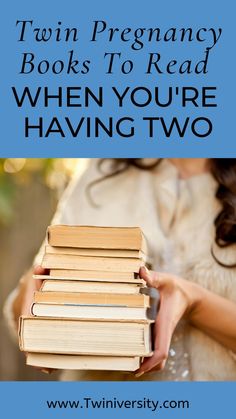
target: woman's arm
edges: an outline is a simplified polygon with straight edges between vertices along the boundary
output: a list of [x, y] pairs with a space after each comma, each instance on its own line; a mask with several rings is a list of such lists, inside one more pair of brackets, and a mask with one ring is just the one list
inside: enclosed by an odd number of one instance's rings
[[229, 349], [236, 352], [236, 304], [233, 302], [211, 292], [195, 284], [196, 296], [198, 292], [198, 300], [193, 309], [189, 315], [189, 320], [193, 326], [197, 327], [210, 336]]
[[150, 272], [145, 268], [141, 268], [140, 275], [147, 283], [151, 287], [158, 289], [160, 296], [160, 307], [155, 324], [155, 328], [154, 345], [155, 349], [152, 357], [144, 361], [137, 375], [154, 369], [159, 370], [163, 368], [167, 359], [172, 335], [180, 319], [184, 317], [193, 325], [229, 349], [236, 352], [236, 304], [211, 292], [200, 286], [194, 283], [175, 276], [171, 274]]

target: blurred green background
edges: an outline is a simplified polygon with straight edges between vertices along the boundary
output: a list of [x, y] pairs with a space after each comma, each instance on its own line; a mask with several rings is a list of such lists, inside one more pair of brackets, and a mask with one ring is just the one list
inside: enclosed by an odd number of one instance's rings
[[28, 269], [44, 238], [46, 229], [54, 213], [58, 200], [72, 176], [83, 172], [87, 164], [87, 159], [9, 159], [0, 159], [0, 308], [0, 380], [37, 380], [56, 379], [57, 375], [49, 376], [41, 373], [25, 365], [24, 355], [20, 353], [17, 345], [10, 336], [3, 318], [2, 310], [5, 299], [18, 282], [23, 273]]

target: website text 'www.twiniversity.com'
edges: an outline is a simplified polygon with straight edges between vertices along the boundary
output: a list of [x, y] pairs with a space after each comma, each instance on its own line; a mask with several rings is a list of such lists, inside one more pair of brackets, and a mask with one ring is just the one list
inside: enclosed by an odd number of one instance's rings
[[156, 412], [160, 409], [190, 409], [190, 400], [156, 400], [149, 398], [145, 397], [141, 399], [119, 399], [115, 397], [109, 399], [104, 397], [97, 399], [88, 396], [77, 400], [47, 400], [46, 405], [48, 409], [89, 409], [87, 410], [100, 409], [122, 410], [131, 409], [141, 409]]

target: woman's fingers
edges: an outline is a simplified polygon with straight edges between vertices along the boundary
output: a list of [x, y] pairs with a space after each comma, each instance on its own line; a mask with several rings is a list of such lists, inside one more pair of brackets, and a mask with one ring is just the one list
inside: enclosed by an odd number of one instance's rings
[[34, 271], [34, 275], [43, 275], [47, 274], [48, 271], [44, 268], [38, 265], [36, 267], [35, 265]]
[[56, 369], [48, 368], [39, 368], [40, 372], [47, 374], [51, 374], [57, 371]]
[[144, 279], [149, 287], [158, 288], [160, 287], [161, 283], [161, 276], [156, 272], [152, 272], [150, 271], [145, 267], [144, 266], [140, 268], [139, 275], [142, 279]]
[[161, 286], [159, 286], [160, 296], [160, 306], [154, 327], [154, 345], [155, 349], [152, 357], [146, 359], [139, 369], [138, 373], [142, 373], [157, 369], [159, 370], [164, 367], [168, 356], [172, 336], [176, 326], [185, 313], [188, 303], [185, 296], [179, 288], [178, 282], [175, 277], [171, 277], [164, 273], [161, 279]]
[[[38, 265], [34, 268], [33, 274], [34, 272], [34, 275], [45, 275], [49, 274], [49, 270], [46, 269], [41, 267], [42, 266]], [[35, 286], [37, 290], [39, 290], [42, 284], [42, 280], [40, 279], [34, 279]]]
[[140, 373], [144, 373], [155, 369], [159, 370], [164, 368], [166, 361], [168, 357], [169, 349], [172, 336], [176, 319], [173, 319], [174, 315], [170, 315], [170, 307], [172, 303], [172, 298], [165, 299], [164, 296], [161, 301], [159, 313], [158, 313], [154, 328], [154, 346], [155, 348], [153, 356], [145, 359], [138, 372], [138, 377]]

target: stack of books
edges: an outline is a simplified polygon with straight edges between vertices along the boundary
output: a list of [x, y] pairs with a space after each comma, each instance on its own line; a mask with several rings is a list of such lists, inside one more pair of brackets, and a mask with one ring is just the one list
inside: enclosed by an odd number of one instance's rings
[[138, 275], [141, 266], [145, 265], [146, 255], [146, 245], [144, 236], [140, 228], [77, 226], [54, 225], [47, 228], [47, 243], [41, 267], [47, 269], [48, 275], [35, 275], [35, 277], [44, 280], [41, 289], [34, 294], [34, 301], [32, 305], [32, 317], [21, 317], [19, 333], [21, 350], [27, 352], [27, 364], [44, 368], [52, 368], [90, 370], [110, 370], [133, 371], [139, 368], [142, 357], [150, 356], [152, 352], [151, 337], [151, 321], [148, 317], [147, 312], [150, 307], [150, 296], [145, 294], [146, 289], [144, 282]]

